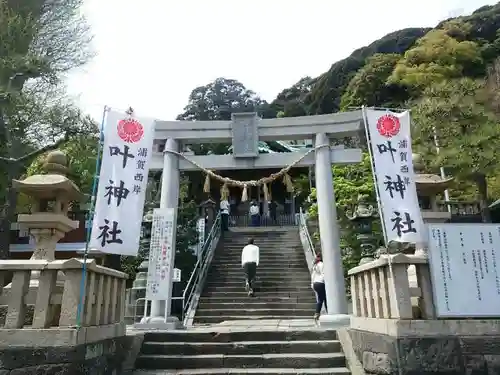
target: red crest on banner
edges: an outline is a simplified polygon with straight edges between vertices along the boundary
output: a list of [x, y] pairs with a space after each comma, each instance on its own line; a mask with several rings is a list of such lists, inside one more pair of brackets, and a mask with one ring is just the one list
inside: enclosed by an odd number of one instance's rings
[[119, 121], [117, 128], [117, 133], [120, 138], [124, 141], [128, 143], [135, 143], [139, 142], [142, 138], [144, 133], [144, 129], [142, 125], [137, 120], [128, 118], [130, 119], [124, 119]]
[[380, 117], [377, 122], [377, 129], [380, 135], [389, 138], [396, 136], [399, 132], [401, 127], [399, 119], [395, 116], [391, 114], [387, 114]]

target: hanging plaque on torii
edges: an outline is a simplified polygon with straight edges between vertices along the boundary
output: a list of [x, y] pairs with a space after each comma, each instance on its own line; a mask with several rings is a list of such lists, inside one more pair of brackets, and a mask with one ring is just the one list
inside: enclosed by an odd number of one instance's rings
[[248, 113], [232, 113], [232, 138], [233, 158], [257, 158], [259, 155], [258, 144], [259, 140], [258, 127], [259, 118], [255, 112]]

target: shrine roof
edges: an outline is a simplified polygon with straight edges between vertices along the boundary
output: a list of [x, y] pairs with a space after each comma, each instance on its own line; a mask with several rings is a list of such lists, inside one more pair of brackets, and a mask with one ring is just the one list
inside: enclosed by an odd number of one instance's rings
[[454, 179], [453, 177], [445, 178], [444, 179], [440, 176], [435, 174], [425, 174], [415, 173], [415, 180], [418, 190], [423, 190], [444, 191], [450, 186]]

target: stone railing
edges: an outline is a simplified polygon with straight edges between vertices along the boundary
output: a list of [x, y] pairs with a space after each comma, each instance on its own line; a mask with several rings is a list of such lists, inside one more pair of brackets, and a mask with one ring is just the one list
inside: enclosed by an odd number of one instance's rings
[[[353, 268], [348, 273], [351, 279], [351, 289], [353, 309], [353, 315], [359, 317], [393, 319], [433, 319], [435, 315], [428, 262], [426, 258], [410, 255], [397, 254], [393, 255], [385, 255], [376, 260]], [[416, 283], [415, 287], [410, 281], [408, 270], [409, 266], [415, 266]], [[417, 310], [412, 307], [412, 299], [417, 299]]]
[[[128, 275], [118, 271], [97, 265], [94, 260], [87, 260], [85, 284], [82, 309], [78, 310], [81, 298], [83, 260], [70, 259], [53, 261], [37, 260], [10, 260], [0, 261], [0, 305], [6, 306], [4, 326], [0, 328], [9, 329], [21, 329], [27, 327], [41, 329], [55, 327], [74, 327], [79, 325], [84, 327], [110, 325], [119, 323], [124, 320], [125, 299], [125, 283]], [[5, 275], [13, 274], [12, 283], [4, 287]]]

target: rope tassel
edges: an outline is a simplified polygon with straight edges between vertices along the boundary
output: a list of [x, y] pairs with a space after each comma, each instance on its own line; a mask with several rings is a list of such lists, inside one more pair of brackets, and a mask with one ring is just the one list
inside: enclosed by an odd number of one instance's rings
[[243, 190], [241, 200], [241, 202], [246, 202], [248, 199], [248, 189], [247, 184], [244, 184], [243, 186]]
[[293, 183], [290, 176], [285, 172], [283, 176], [283, 183], [285, 186], [288, 193], [290, 193], [294, 192], [294, 188]]
[[204, 184], [203, 191], [206, 193], [210, 193], [210, 176], [207, 172]]
[[224, 183], [224, 184], [221, 189], [221, 197], [223, 200], [227, 200], [229, 197], [229, 191], [227, 183]]
[[264, 197], [265, 201], [270, 201], [270, 195], [267, 184], [265, 182], [263, 185], [263, 189]]

